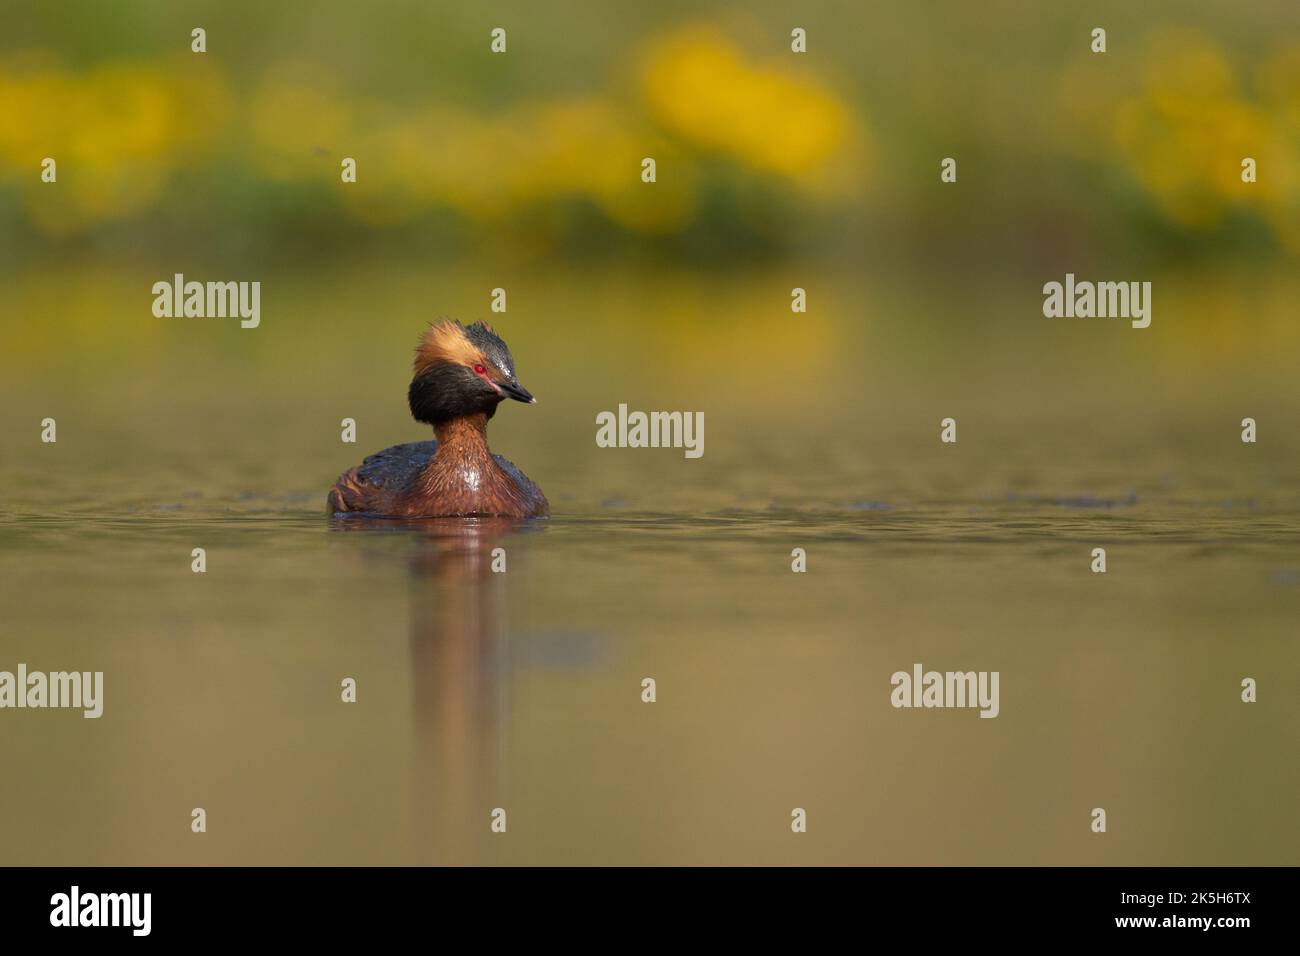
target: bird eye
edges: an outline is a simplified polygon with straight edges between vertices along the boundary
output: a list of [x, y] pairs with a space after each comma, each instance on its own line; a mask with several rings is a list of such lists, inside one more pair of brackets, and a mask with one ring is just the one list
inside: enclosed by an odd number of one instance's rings
[[485, 367], [481, 364], [474, 364], [473, 369], [476, 373], [480, 375], [484, 375], [486, 371]]

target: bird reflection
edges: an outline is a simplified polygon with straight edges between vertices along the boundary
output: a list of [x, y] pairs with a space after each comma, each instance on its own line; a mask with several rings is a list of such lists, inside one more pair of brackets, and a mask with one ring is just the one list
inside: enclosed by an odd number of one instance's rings
[[480, 863], [491, 848], [491, 810], [506, 806], [506, 765], [511, 693], [511, 654], [505, 621], [506, 565], [509, 540], [529, 530], [541, 530], [536, 522], [500, 517], [473, 518], [389, 519], [345, 520], [336, 524], [349, 530], [396, 530], [415, 535], [415, 552], [409, 560], [411, 591], [410, 655], [417, 758], [415, 815], [425, 828], [416, 858], [437, 864]]
[[490, 812], [505, 803], [505, 775], [511, 696], [511, 655], [505, 623], [505, 595], [508, 539], [528, 526], [526, 521], [489, 516], [475, 519], [436, 519], [424, 522], [418, 550], [411, 560], [411, 667], [419, 759], [420, 818], [428, 821], [435, 862], [442, 864], [478, 862], [490, 836]]

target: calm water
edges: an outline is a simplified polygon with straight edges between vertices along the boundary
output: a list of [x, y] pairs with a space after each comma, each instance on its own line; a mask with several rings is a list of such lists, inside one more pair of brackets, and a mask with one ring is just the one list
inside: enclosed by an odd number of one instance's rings
[[[139, 512], [63, 517], [6, 514], [3, 524], [7, 664], [106, 671], [106, 715], [97, 722], [51, 711], [6, 713], [6, 748], [21, 785], [4, 788], [7, 860], [26, 863], [838, 862], [843, 863], [1286, 862], [1295, 858], [1297, 613], [1300, 609], [1297, 516], [1230, 501], [1200, 505], [999, 500], [809, 510], [755, 502], [701, 513], [644, 512], [629, 506], [556, 511], [554, 520], [521, 529], [486, 520], [403, 525], [330, 520], [305, 503], [249, 498], [142, 503]], [[889, 675], [918, 661], [942, 669], [999, 669], [1002, 715], [986, 721], [967, 711], [895, 711], [888, 705]], [[1087, 812], [1106, 806], [1112, 827], [1104, 843], [1087, 833]], [[1240, 675], [1258, 677], [1263, 701], [1251, 707], [1237, 702]], [[794, 840], [786, 823], [792, 806], [809, 809], [810, 833]], [[211, 831], [201, 838], [187, 832], [190, 807], [206, 807]], [[1109, 547], [1107, 575], [1086, 571], [1091, 546]], [[360, 685], [356, 706], [339, 703], [339, 682], [350, 675]], [[491, 808], [507, 808], [507, 836], [487, 833]], [[809, 573], [790, 573], [791, 547], [808, 549]], [[208, 572], [191, 574], [189, 550], [207, 547]], [[655, 677], [659, 701], [640, 703], [640, 680]], [[505, 548], [508, 572], [492, 574], [490, 551]]]
[[[756, 345], [730, 379], [682, 361], [654, 369], [688, 337], [672, 321], [640, 339], [594, 324], [579, 338], [561, 319], [541, 331], [520, 318], [507, 338], [539, 406], [503, 408], [490, 437], [549, 493], [555, 517], [526, 527], [487, 521], [404, 524], [329, 520], [322, 511], [329, 482], [366, 452], [422, 436], [400, 407], [416, 310], [387, 315], [345, 358], [341, 330], [303, 348], [301, 330], [234, 333], [166, 327], [164, 339], [100, 340], [104, 365], [55, 352], [35, 323], [10, 372], [0, 522], [0, 668], [104, 670], [106, 714], [96, 722], [65, 711], [0, 713], [8, 785], [0, 789], [0, 837], [6, 863], [1114, 863], [1211, 864], [1294, 863], [1300, 851], [1293, 813], [1300, 793], [1300, 496], [1293, 383], [1283, 374], [1240, 375], [1216, 390], [1214, 361], [1168, 363], [1166, 346], [1103, 357], [1116, 338], [1054, 351], [1031, 341], [1035, 362], [971, 340], [965, 354], [984, 357], [959, 376], [935, 342], [954, 332], [914, 322], [909, 333], [855, 332], [873, 313], [845, 293], [838, 318], [809, 322], [810, 368], [786, 367], [783, 348]], [[687, 462], [678, 451], [597, 450], [593, 414], [625, 400], [635, 408], [704, 408], [706, 456]], [[889, 676], [918, 662], [938, 670], [999, 670], [1001, 715], [892, 709]], [[1265, 442], [1246, 447], [1237, 439], [1243, 406], [1258, 414]], [[357, 446], [339, 443], [337, 421], [351, 413], [362, 423]], [[58, 417], [59, 444], [39, 445], [35, 421]], [[940, 446], [938, 419], [959, 416], [959, 444]], [[1090, 834], [1089, 811], [1106, 807], [1110, 832]], [[1108, 573], [1089, 573], [1091, 548], [1108, 548]], [[1259, 703], [1239, 702], [1243, 676], [1259, 680]], [[790, 834], [791, 808], [808, 810], [808, 834]], [[190, 833], [190, 808], [207, 809], [208, 833]], [[1090, 398], [1078, 390], [1098, 366], [1109, 372]], [[488, 832], [494, 807], [507, 809], [508, 833]], [[807, 549], [808, 573], [790, 573], [792, 548]], [[339, 702], [343, 678], [357, 679], [358, 703]], [[207, 549], [207, 573], [190, 572], [192, 548]], [[642, 678], [656, 678], [658, 702], [640, 702]], [[564, 354], [589, 345], [586, 375]], [[492, 549], [505, 549], [507, 573], [490, 571]]]

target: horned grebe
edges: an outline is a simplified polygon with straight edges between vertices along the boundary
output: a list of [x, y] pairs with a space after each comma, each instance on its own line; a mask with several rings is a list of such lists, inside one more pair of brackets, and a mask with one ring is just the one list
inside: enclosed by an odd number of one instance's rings
[[449, 319], [431, 325], [418, 347], [407, 400], [414, 419], [432, 425], [437, 440], [402, 444], [376, 453], [340, 476], [327, 501], [331, 513], [355, 512], [395, 516], [419, 517], [488, 515], [523, 518], [547, 516], [550, 507], [540, 488], [507, 459], [491, 453], [486, 442], [487, 423], [505, 397], [530, 404], [537, 400], [518, 383], [510, 350], [489, 326], [481, 322], [466, 326]]

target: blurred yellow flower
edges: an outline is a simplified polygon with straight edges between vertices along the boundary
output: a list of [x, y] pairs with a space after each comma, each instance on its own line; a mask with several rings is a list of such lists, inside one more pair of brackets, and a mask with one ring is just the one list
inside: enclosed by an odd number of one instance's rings
[[[447, 103], [411, 108], [364, 97], [319, 62], [289, 58], [272, 65], [237, 105], [215, 58], [184, 55], [148, 60], [117, 60], [77, 72], [34, 52], [0, 61], [0, 154], [6, 178], [22, 192], [27, 216], [47, 233], [62, 234], [140, 213], [160, 201], [179, 170], [203, 165], [225, 179], [241, 167], [266, 181], [327, 185], [344, 211], [361, 222], [380, 227], [410, 221], [442, 207], [492, 228], [521, 211], [552, 210], [529, 218], [533, 228], [563, 222], [562, 204], [585, 202], [622, 228], [647, 235], [680, 232], [694, 221], [706, 184], [703, 160], [722, 153], [735, 160], [737, 177], [779, 177], [811, 196], [840, 196], [861, 182], [865, 131], [831, 89], [811, 75], [752, 60], [708, 27], [695, 27], [652, 41], [635, 61], [639, 82], [630, 97], [616, 76], [600, 93], [520, 100], [494, 111]], [[47, 155], [57, 161], [59, 190], [41, 189], [40, 164]], [[336, 189], [343, 157], [356, 159], [359, 178], [345, 189]], [[653, 186], [642, 181], [642, 161], [649, 156], [659, 165]], [[755, 211], [742, 200], [740, 216]]]
[[1257, 71], [1257, 83], [1261, 96], [1278, 117], [1296, 133], [1300, 133], [1300, 44], [1293, 44], [1276, 52], [1264, 59]]
[[[21, 186], [30, 220], [46, 232], [59, 235], [92, 224], [134, 214], [155, 202], [177, 168], [195, 163], [226, 124], [229, 112], [228, 95], [220, 76], [204, 63], [177, 68], [137, 61], [113, 61], [77, 74], [39, 55], [25, 54], [0, 62], [0, 112], [10, 120], [0, 127], [0, 155], [9, 178]], [[60, 189], [50, 190], [40, 180], [40, 165], [46, 157], [55, 159]]]
[[706, 26], [694, 26], [650, 42], [641, 54], [640, 89], [651, 114], [663, 128], [693, 147], [725, 154], [757, 170], [779, 174], [804, 184], [813, 185], [850, 142], [854, 124], [850, 111], [833, 92], [813, 77], [773, 66], [748, 62], [727, 36]]
[[[1296, 196], [1298, 153], [1294, 136], [1286, 127], [1289, 103], [1300, 104], [1292, 81], [1300, 79], [1300, 57], [1294, 47], [1266, 61], [1259, 73], [1264, 102], [1257, 102], [1243, 86], [1230, 58], [1213, 40], [1191, 29], [1167, 28], [1154, 31], [1145, 41], [1139, 75], [1125, 78], [1114, 70], [1099, 71], [1090, 59], [1072, 65], [1062, 74], [1057, 101], [1062, 138], [1076, 152], [1099, 162], [1119, 161], [1170, 222], [1187, 229], [1208, 230], [1219, 226], [1232, 209], [1252, 209], [1284, 238]], [[1248, 157], [1254, 160], [1259, 174], [1256, 183], [1242, 182], [1242, 163]]]
[[640, 162], [647, 149], [671, 159], [672, 147], [659, 142], [653, 130], [636, 127], [608, 101], [594, 97], [550, 102], [525, 102], [487, 119], [460, 109], [438, 108], [413, 116], [399, 117], [355, 137], [356, 153], [362, 167], [357, 186], [344, 191], [345, 206], [359, 219], [374, 224], [399, 222], [438, 206], [452, 208], [473, 221], [489, 224], [502, 221], [522, 209], [569, 200], [587, 200], [625, 228], [649, 232], [669, 231], [682, 227], [694, 206], [689, 180], [679, 173], [649, 188], [640, 181]]

